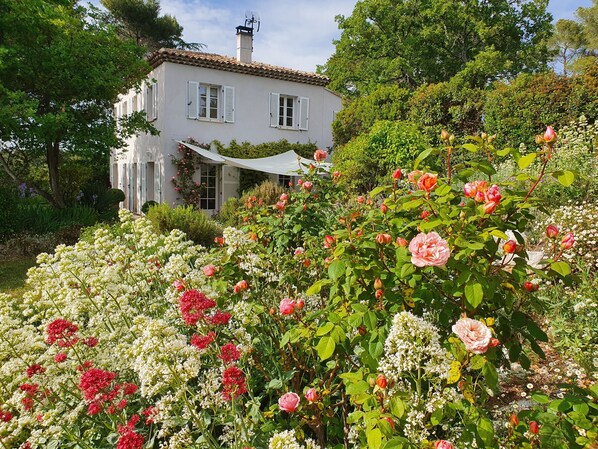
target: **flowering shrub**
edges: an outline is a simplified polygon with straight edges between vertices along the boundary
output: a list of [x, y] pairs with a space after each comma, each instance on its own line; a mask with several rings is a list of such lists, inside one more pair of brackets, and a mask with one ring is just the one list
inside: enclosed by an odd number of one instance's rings
[[[389, 448], [495, 446], [494, 426], [484, 405], [498, 389], [497, 368], [516, 361], [529, 368], [529, 348], [542, 356], [538, 343], [547, 337], [523, 308], [537, 293], [523, 285], [553, 278], [568, 279], [570, 268], [565, 260], [570, 240], [538, 268], [528, 266], [521, 232], [532, 219], [533, 191], [546, 173], [546, 163], [521, 193], [507, 185], [492, 184], [493, 167], [487, 162], [467, 162], [451, 168], [450, 154], [462, 149], [500, 156], [486, 136], [459, 147], [448, 136], [443, 150], [449, 170], [445, 176], [425, 170], [392, 174], [393, 184], [375, 189], [368, 197], [352, 198], [338, 186], [342, 173], [322, 176], [317, 162], [294, 191], [284, 192], [274, 206], [247, 204], [244, 214], [245, 229], [226, 228], [209, 251], [191, 244], [179, 230], [158, 236], [145, 218], [134, 221], [128, 212], [122, 212], [119, 226], [97, 229], [92, 237], [71, 247], [59, 246], [54, 255], [42, 254], [29, 275], [30, 291], [18, 300], [3, 297], [0, 315], [1, 398], [0, 441], [9, 447], [81, 447], [256, 448]], [[548, 135], [537, 155], [548, 162], [554, 146]], [[511, 231], [518, 243], [510, 251], [501, 250], [510, 239], [506, 232]], [[468, 179], [474, 168], [489, 179]], [[433, 151], [426, 151], [417, 162], [420, 166]], [[450, 180], [469, 185], [465, 191]]]
[[[182, 144], [177, 144], [178, 151], [181, 155], [180, 159], [173, 157], [171, 161], [177, 170], [176, 176], [172, 177], [171, 181], [177, 194], [179, 195], [177, 199], [181, 199], [185, 205], [193, 206], [195, 208], [199, 207], [201, 197], [205, 194], [205, 186], [194, 180], [194, 176], [201, 163], [201, 158], [199, 154]], [[188, 143], [207, 149], [207, 146], [199, 143], [192, 139], [188, 139]]]

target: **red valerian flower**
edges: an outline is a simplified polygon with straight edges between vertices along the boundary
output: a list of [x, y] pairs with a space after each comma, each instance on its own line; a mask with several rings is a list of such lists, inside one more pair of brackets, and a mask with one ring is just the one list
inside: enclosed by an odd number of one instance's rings
[[45, 372], [46, 370], [44, 367], [39, 364], [33, 364], [27, 368], [26, 373], [27, 377], [30, 378], [37, 374], [41, 374]]
[[150, 424], [154, 423], [154, 418], [158, 412], [157, 408], [153, 406], [150, 406], [141, 412], [146, 417], [145, 424]]
[[0, 411], [0, 421], [7, 423], [11, 421], [13, 417], [13, 415], [8, 411], [3, 411], [1, 408]]
[[239, 368], [233, 365], [226, 369], [223, 373], [222, 381], [223, 387], [223, 391], [222, 393], [225, 400], [230, 400], [239, 396], [247, 392], [246, 385], [245, 377], [243, 372]]
[[118, 375], [114, 372], [107, 371], [96, 368], [91, 368], [82, 374], [79, 384], [79, 387], [84, 394], [85, 399], [90, 401], [98, 399], [97, 398], [99, 394], [108, 392], [113, 382]]
[[73, 323], [64, 319], [57, 319], [48, 324], [46, 332], [48, 336], [47, 337], [46, 342], [51, 345], [57, 343], [59, 347], [71, 347], [77, 343], [78, 339], [75, 335], [79, 328]]
[[102, 409], [100, 404], [98, 402], [94, 401], [89, 404], [88, 407], [87, 411], [90, 416], [96, 415], [100, 413]]
[[216, 334], [213, 332], [209, 332], [208, 335], [204, 336], [196, 334], [193, 335], [191, 339], [190, 344], [194, 346], [200, 350], [204, 349], [208, 346], [215, 340]]
[[118, 425], [118, 432], [120, 435], [115, 449], [142, 449], [144, 442], [144, 437], [133, 430], [136, 423], [139, 419], [139, 415], [134, 415], [129, 421], [126, 426]]
[[222, 347], [219, 355], [218, 356], [223, 362], [224, 364], [228, 364], [232, 362], [240, 359], [241, 354], [238, 348], [232, 343], [227, 343]]
[[95, 337], [88, 337], [84, 339], [83, 338], [82, 343], [85, 345], [91, 348], [95, 347], [98, 343], [98, 339]]
[[124, 395], [131, 395], [137, 392], [138, 391], [138, 387], [136, 384], [132, 383], [123, 383], [122, 386]]
[[179, 309], [186, 324], [192, 326], [196, 325], [199, 320], [204, 317], [203, 311], [216, 306], [216, 302], [194, 289], [186, 290], [179, 300]]
[[232, 317], [230, 313], [228, 312], [217, 311], [213, 316], [209, 318], [209, 322], [214, 325], [224, 325], [228, 323]]

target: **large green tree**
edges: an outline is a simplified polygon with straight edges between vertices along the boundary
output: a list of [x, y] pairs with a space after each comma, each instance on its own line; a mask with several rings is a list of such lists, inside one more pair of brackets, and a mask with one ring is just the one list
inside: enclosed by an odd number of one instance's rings
[[109, 149], [122, 147], [126, 137], [139, 130], [153, 131], [140, 111], [130, 115], [117, 124], [112, 112], [113, 105], [119, 95], [140, 84], [151, 68], [143, 58], [144, 49], [131, 41], [120, 39], [113, 27], [95, 21], [89, 17], [85, 8], [77, 4], [76, 0], [0, 0], [0, 165], [15, 184], [27, 183], [56, 207], [65, 207], [69, 193], [65, 173], [75, 165], [84, 166], [96, 164], [95, 170], [107, 170]]
[[[546, 44], [552, 30], [551, 17], [546, 11], [548, 0], [362, 0], [357, 3], [350, 17], [338, 16], [337, 21], [342, 33], [340, 40], [336, 41], [336, 50], [322, 70], [331, 77], [333, 89], [355, 96], [375, 90], [381, 84], [396, 83], [413, 88], [425, 83], [436, 83], [446, 81], [465, 69], [476, 74], [475, 81], [477, 88], [499, 77], [508, 77], [523, 71], [533, 71], [545, 67], [551, 56]], [[493, 61], [492, 66], [487, 63], [488, 57]], [[494, 58], [499, 53], [502, 58]]]
[[160, 15], [160, 4], [158, 0], [101, 0], [102, 5], [108, 10], [108, 17], [116, 26], [120, 35], [128, 39], [133, 39], [140, 46], [146, 47], [148, 51], [154, 51], [162, 47], [200, 50], [204, 45], [195, 43], [187, 43], [182, 38], [183, 28], [172, 15]]
[[558, 63], [562, 65], [564, 74], [567, 75], [574, 61], [585, 54], [587, 46], [587, 40], [582, 23], [567, 19], [559, 19], [555, 25], [555, 31], [550, 41], [550, 45], [556, 52], [555, 58]]

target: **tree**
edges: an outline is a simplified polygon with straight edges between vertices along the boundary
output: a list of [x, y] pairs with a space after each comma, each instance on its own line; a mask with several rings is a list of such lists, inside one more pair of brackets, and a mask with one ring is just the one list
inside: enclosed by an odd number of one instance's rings
[[[151, 68], [143, 58], [143, 50], [133, 42], [120, 39], [112, 27], [95, 21], [88, 16], [86, 9], [78, 5], [76, 0], [0, 0], [0, 119], [0, 165], [16, 185], [24, 182], [57, 207], [65, 207], [67, 203], [65, 192], [64, 168], [73, 164], [82, 167], [98, 164], [101, 170], [107, 168], [110, 149], [122, 147], [126, 137], [139, 130], [155, 132], [141, 111], [134, 113], [117, 123], [112, 113], [112, 107], [118, 96], [139, 85]], [[77, 192], [66, 192], [74, 196]]]
[[564, 75], [567, 76], [567, 71], [578, 57], [584, 55], [587, 45], [587, 41], [582, 24], [572, 20], [564, 19], [559, 19], [555, 26], [555, 31], [550, 41], [550, 45], [557, 53], [556, 58], [562, 64]]
[[[499, 77], [510, 77], [522, 71], [533, 71], [544, 68], [550, 58], [546, 43], [551, 31], [551, 17], [546, 11], [548, 0], [362, 0], [357, 3], [351, 17], [337, 16], [337, 21], [342, 33], [340, 40], [336, 41], [336, 51], [321, 70], [331, 77], [333, 89], [355, 96], [372, 91], [379, 85], [396, 83], [413, 88], [422, 84], [447, 81], [468, 66], [471, 72], [472, 63], [479, 64], [486, 72], [476, 83], [478, 88]], [[503, 58], [493, 58], [495, 66], [487, 67], [484, 54], [493, 55], [499, 53]]]
[[148, 51], [155, 51], [162, 47], [200, 50], [204, 45], [195, 43], [188, 43], [182, 40], [183, 28], [172, 15], [160, 15], [160, 5], [158, 0], [101, 0], [102, 5], [109, 11], [108, 20], [113, 21], [117, 27], [119, 34], [125, 38], [134, 40], [140, 46], [146, 47]]

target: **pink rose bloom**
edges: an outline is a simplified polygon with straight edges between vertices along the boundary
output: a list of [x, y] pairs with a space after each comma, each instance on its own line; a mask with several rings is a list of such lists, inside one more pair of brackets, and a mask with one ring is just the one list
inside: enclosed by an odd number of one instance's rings
[[423, 175], [423, 172], [419, 170], [415, 170], [407, 174], [407, 176], [410, 183], [416, 184], [420, 176]]
[[283, 395], [279, 398], [278, 404], [280, 409], [289, 413], [296, 411], [298, 407], [300, 402], [300, 398], [295, 392], [290, 392]]
[[303, 182], [302, 186], [306, 191], [310, 191], [311, 190], [313, 186], [312, 182], [308, 181], [304, 181], [306, 182]]
[[319, 149], [315, 151], [314, 156], [314, 160], [317, 160], [315, 161], [320, 162], [325, 161], [328, 155], [328, 154], [326, 151]]
[[425, 173], [419, 177], [417, 181], [417, 185], [419, 189], [429, 193], [436, 188], [437, 184], [437, 174]]
[[466, 183], [463, 188], [464, 192], [464, 195], [469, 198], [474, 198], [476, 195], [477, 190], [474, 184], [470, 182], [471, 183]]
[[288, 195], [286, 193], [282, 193], [284, 194], [281, 194], [279, 199], [281, 200], [279, 201], [283, 201], [283, 202], [288, 200]]
[[480, 321], [468, 318], [461, 318], [452, 326], [452, 330], [463, 342], [467, 350], [475, 354], [481, 354], [485, 353], [490, 345], [492, 337], [492, 333], [488, 327]]
[[485, 213], [490, 214], [495, 210], [499, 203], [497, 202], [489, 202], [485, 204], [484, 205], [484, 209]]
[[185, 284], [183, 280], [175, 280], [172, 285], [179, 292], [185, 289]]
[[569, 249], [574, 245], [575, 241], [575, 240], [574, 236], [572, 232], [568, 232], [562, 239], [561, 244], [561, 248], [565, 249]]
[[502, 197], [500, 193], [499, 194], [499, 189], [497, 185], [493, 185], [487, 190], [486, 195], [486, 199], [488, 202], [492, 202], [499, 203]]
[[450, 256], [450, 250], [447, 242], [443, 239], [435, 232], [431, 232], [427, 234], [419, 233], [409, 244], [409, 250], [412, 254], [411, 261], [416, 267], [435, 266], [445, 266]]
[[282, 315], [291, 315], [294, 311], [296, 306], [295, 301], [292, 300], [288, 298], [284, 298], [280, 303], [279, 309]]
[[214, 275], [216, 271], [216, 267], [214, 265], [210, 264], [203, 267], [202, 270], [205, 276], [210, 277]]
[[305, 398], [311, 403], [316, 402], [318, 399], [318, 394], [315, 388], [311, 388], [307, 390], [305, 394]]
[[435, 449], [454, 449], [454, 445], [451, 443], [445, 440], [437, 440], [434, 444]]

